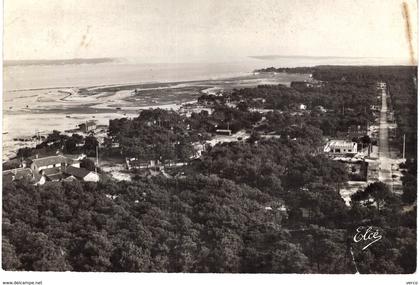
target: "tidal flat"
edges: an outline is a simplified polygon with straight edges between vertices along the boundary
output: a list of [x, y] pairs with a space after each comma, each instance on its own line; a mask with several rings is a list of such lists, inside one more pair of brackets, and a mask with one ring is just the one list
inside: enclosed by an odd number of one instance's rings
[[74, 87], [16, 90], [4, 92], [3, 105], [3, 159], [13, 157], [18, 149], [25, 146], [34, 146], [37, 142], [29, 141], [24, 142], [15, 140], [24, 137], [31, 137], [38, 133], [45, 134], [57, 130], [62, 132], [69, 129], [73, 129], [79, 124], [89, 120], [95, 120], [98, 124], [107, 125], [110, 119], [126, 117], [135, 117], [142, 109], [157, 108], [178, 110], [184, 103], [195, 102], [200, 95], [207, 94], [216, 94], [221, 91], [227, 91], [232, 89], [256, 86], [266, 84], [280, 84], [289, 85], [293, 81], [310, 80], [310, 76], [305, 74], [266, 73], [264, 74], [252, 74], [221, 79], [216, 79], [189, 81], [95, 86], [89, 87]]

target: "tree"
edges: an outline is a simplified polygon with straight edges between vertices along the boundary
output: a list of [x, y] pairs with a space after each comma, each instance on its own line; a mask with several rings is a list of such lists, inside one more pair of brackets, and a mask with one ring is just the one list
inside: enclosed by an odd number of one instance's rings
[[81, 168], [84, 168], [90, 171], [95, 171], [96, 168], [95, 165], [94, 161], [90, 160], [92, 159], [84, 158], [85, 159], [81, 160], [80, 165]]
[[361, 142], [365, 145], [367, 145], [371, 143], [371, 138], [367, 135], [366, 135], [361, 138]]
[[284, 242], [279, 242], [274, 246], [274, 250], [272, 254], [272, 273], [288, 273], [301, 272], [303, 273], [308, 272], [309, 263], [308, 262], [308, 257], [303, 254], [299, 246], [292, 243]]
[[402, 199], [405, 203], [409, 203], [410, 204], [415, 202], [417, 198], [417, 164], [416, 166], [417, 160], [412, 160], [414, 161], [407, 161], [406, 165], [402, 165], [407, 167], [407, 170], [403, 172], [404, 174], [402, 178], [401, 178], [403, 186], [403, 192]]
[[40, 271], [64, 271], [71, 270], [72, 268], [66, 259], [66, 253], [61, 247], [56, 245], [53, 241], [51, 241], [47, 235], [43, 233], [29, 233], [27, 237], [27, 243], [26, 247], [28, 251], [27, 251], [22, 255], [22, 259], [26, 268], [29, 270]]
[[86, 239], [80, 240], [82, 246], [74, 253], [75, 263], [76, 261], [79, 267], [75, 270], [88, 271], [108, 271], [111, 267], [111, 263], [110, 259], [113, 251], [113, 246], [107, 235], [105, 231], [100, 232], [93, 232], [89, 233]]
[[248, 143], [253, 144], [259, 140], [260, 140], [261, 136], [256, 132], [252, 132], [250, 136], [247, 140], [247, 142], [250, 142]]
[[78, 149], [77, 145], [83, 143], [83, 137], [77, 134], [73, 134], [70, 138], [66, 139], [65, 143], [64, 144], [64, 152], [69, 153], [75, 153]]
[[6, 170], [12, 169], [19, 168], [21, 164], [19, 160], [17, 159], [13, 159], [15, 160], [9, 160], [4, 162], [3, 165], [3, 171]]
[[417, 178], [413, 177], [411, 179], [406, 176], [404, 176], [402, 180], [403, 180], [403, 191], [402, 200], [407, 203], [411, 204], [415, 202], [417, 199], [417, 192], [416, 179]]
[[248, 108], [248, 104], [246, 102], [242, 101], [240, 102], [239, 102], [237, 106], [238, 110], [240, 110], [242, 112], [247, 112], [249, 107]]
[[11, 270], [15, 271], [20, 269], [21, 265], [21, 263], [16, 253], [15, 247], [11, 244], [7, 238], [3, 238], [2, 241], [2, 266], [3, 270]]
[[188, 161], [191, 156], [193, 155], [194, 151], [194, 149], [190, 143], [187, 143], [183, 141], [179, 142], [175, 145], [175, 154], [178, 159], [182, 161]]
[[17, 153], [17, 157], [22, 158], [27, 158], [33, 156], [35, 153], [35, 149], [27, 147], [19, 149]]
[[149, 271], [150, 261], [150, 253], [147, 249], [141, 248], [136, 245], [130, 241], [124, 241], [119, 245], [117, 246], [111, 258], [113, 265], [114, 271], [125, 272], [145, 272]]
[[98, 147], [99, 143], [95, 137], [91, 135], [85, 138], [85, 140], [84, 147], [83, 147], [86, 152], [86, 154], [91, 155], [95, 155], [96, 153], [96, 147]]
[[376, 206], [379, 212], [386, 204], [386, 203], [390, 203], [395, 202], [395, 198], [389, 188], [385, 183], [381, 182], [375, 182], [368, 185], [365, 190], [359, 191], [352, 195], [352, 201], [364, 201], [368, 204], [372, 203], [369, 199], [373, 199], [373, 203], [377, 205]]

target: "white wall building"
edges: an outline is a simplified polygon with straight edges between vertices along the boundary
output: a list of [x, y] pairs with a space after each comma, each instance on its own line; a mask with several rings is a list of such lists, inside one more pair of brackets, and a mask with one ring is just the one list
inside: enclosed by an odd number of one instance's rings
[[349, 141], [343, 140], [331, 140], [325, 145], [324, 149], [324, 153], [334, 155], [357, 154], [357, 143]]

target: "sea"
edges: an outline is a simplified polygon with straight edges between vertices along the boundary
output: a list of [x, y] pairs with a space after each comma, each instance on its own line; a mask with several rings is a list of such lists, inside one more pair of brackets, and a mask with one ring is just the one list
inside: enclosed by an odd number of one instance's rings
[[207, 62], [169, 63], [144, 63], [133, 60], [121, 60], [109, 63], [89, 64], [36, 65], [17, 65], [4, 67], [3, 91], [19, 90], [76, 87], [85, 87], [109, 85], [114, 85], [159, 82], [174, 82], [196, 80], [218, 79], [249, 74], [256, 69], [271, 67], [291, 67], [325, 65], [386, 65], [407, 64], [403, 61], [398, 59], [386, 58], [327, 57], [296, 57], [274, 57], [254, 58], [248, 57], [222, 62]]
[[[94, 117], [100, 124], [123, 115], [113, 111], [108, 113], [92, 114], [93, 110], [89, 109], [83, 114], [78, 114], [70, 119], [64, 114], [65, 110], [58, 112], [50, 112], [49, 106], [56, 108], [62, 94], [70, 89], [88, 87], [150, 83], [160, 83], [223, 79], [252, 75], [254, 70], [269, 67], [291, 67], [325, 65], [388, 65], [405, 64], [398, 60], [378, 58], [302, 57], [284, 57], [272, 56], [259, 58], [237, 58], [222, 62], [212, 62], [200, 61], [184, 63], [146, 63], [131, 59], [105, 63], [89, 64], [22, 65], [4, 66], [3, 70], [2, 123], [2, 156], [3, 160], [13, 157], [19, 147], [33, 146], [37, 143], [32, 141], [28, 142], [17, 141], [16, 139], [33, 135], [40, 132], [63, 131], [70, 128], [74, 128], [76, 123]], [[286, 75], [279, 75], [277, 84], [292, 80]], [[44, 107], [44, 111], [30, 109], [35, 105]], [[58, 100], [50, 100], [56, 96]]]

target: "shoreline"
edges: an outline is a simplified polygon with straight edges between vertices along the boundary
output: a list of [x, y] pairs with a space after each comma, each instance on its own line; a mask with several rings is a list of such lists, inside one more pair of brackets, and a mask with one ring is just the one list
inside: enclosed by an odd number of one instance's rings
[[[221, 75], [215, 78], [202, 79], [178, 80], [172, 81], [174, 80], [164, 81], [166, 80], [148, 81], [140, 82], [118, 83], [109, 84], [93, 85], [84, 85], [76, 86], [78, 85], [68, 86], [61, 86], [29, 88], [4, 90], [4, 92], [8, 92], [12, 93], [30, 91], [54, 90], [61, 89], [68, 89], [91, 90], [102, 89], [119, 88], [119, 90], [123, 90], [139, 88], [153, 88], [167, 86], [169, 87], [174, 84], [183, 84], [206, 83], [217, 81], [242, 80], [247, 78], [252, 79], [258, 76], [262, 78], [266, 78], [269, 77], [270, 73], [257, 72], [253, 71], [251, 72], [245, 72], [230, 76], [225, 76]], [[305, 76], [310, 75], [306, 73], [296, 73], [278, 72], [274, 75], [292, 76], [296, 75]]]
[[[13, 91], [5, 91], [3, 99], [3, 160], [11, 158], [22, 145], [13, 140], [20, 137], [34, 135], [35, 131], [48, 132], [55, 130], [63, 132], [87, 120], [95, 120], [102, 124], [108, 124], [110, 119], [137, 116], [141, 110], [153, 108], [171, 109], [176, 110], [180, 108], [182, 104], [194, 102], [203, 94], [210, 94], [215, 91], [230, 90], [237, 88], [250, 87], [265, 84], [281, 84], [290, 85], [290, 81], [295, 81], [308, 79], [309, 75], [280, 73], [275, 75], [269, 74], [257, 74], [249, 73], [245, 76], [226, 77], [215, 79], [148, 83], [125, 84], [94, 86], [84, 88], [76, 87], [38, 89]], [[137, 93], [133, 92], [137, 88]]]
[[[214, 78], [202, 79], [193, 79], [171, 80], [167, 81], [163, 80], [149, 81], [137, 82], [119, 83], [103, 84], [97, 85], [63, 86], [41, 87], [32, 88], [12, 89], [4, 89], [4, 92], [11, 92], [34, 91], [46, 90], [65, 89], [70, 88], [85, 89], [108, 88], [121, 87], [134, 88], [139, 87], [146, 85], [152, 85], [149, 87], [154, 87], [154, 85], [164, 85], [179, 84], [183, 83], [187, 84], [191, 83], [224, 80], [237, 80], [246, 77], [252, 76], [255, 72], [241, 72], [234, 75], [221, 75]], [[6, 74], [8, 73], [4, 72]]]

